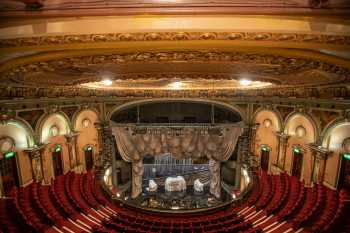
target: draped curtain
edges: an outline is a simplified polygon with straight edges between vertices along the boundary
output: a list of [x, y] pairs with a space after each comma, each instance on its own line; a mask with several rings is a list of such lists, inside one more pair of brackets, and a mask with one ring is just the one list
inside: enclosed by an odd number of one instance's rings
[[236, 145], [239, 137], [243, 131], [242, 125], [239, 123], [237, 124], [225, 124], [216, 126], [216, 133], [210, 133], [210, 130], [204, 130], [197, 127], [184, 127], [179, 131], [168, 129], [160, 126], [156, 130], [153, 126], [152, 131], [145, 128], [142, 133], [136, 131], [136, 125], [116, 126], [112, 126], [112, 132], [115, 137], [118, 150], [124, 160], [133, 164], [132, 197], [134, 198], [138, 196], [142, 190], [141, 186], [143, 170], [142, 158], [147, 154], [156, 156], [162, 154], [169, 153], [177, 159], [208, 157], [209, 161], [211, 175], [210, 192], [218, 198], [220, 195], [220, 162], [225, 161], [229, 158], [234, 151]]

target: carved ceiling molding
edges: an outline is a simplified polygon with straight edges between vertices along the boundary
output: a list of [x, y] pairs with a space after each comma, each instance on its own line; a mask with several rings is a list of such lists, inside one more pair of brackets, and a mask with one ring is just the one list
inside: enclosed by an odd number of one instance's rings
[[281, 42], [308, 43], [313, 43], [339, 45], [350, 45], [350, 36], [344, 35], [311, 34], [291, 33], [254, 32], [253, 32], [149, 32], [145, 33], [119, 33], [97, 34], [65, 35], [33, 37], [22, 38], [2, 39], [0, 41], [0, 48], [20, 47], [29, 46], [51, 46], [68, 44], [87, 43], [110, 42], [133, 41], [175, 41], [198, 40], [243, 41], [258, 41]]
[[288, 98], [295, 99], [299, 98], [303, 99], [307, 98], [316, 99], [332, 99], [332, 101], [341, 100], [350, 100], [350, 87], [345, 85], [335, 85], [322, 87], [317, 86], [311, 87], [290, 87], [282, 88], [278, 87], [249, 90], [241, 90], [237, 89], [229, 90], [213, 90], [209, 89], [197, 90], [117, 90], [110, 90], [90, 89], [78, 87], [54, 87], [50, 88], [28, 87], [12, 87], [0, 86], [0, 100], [7, 100], [11, 102], [15, 99], [35, 99], [40, 98], [44, 100], [62, 98], [72, 98], [77, 99], [90, 98], [94, 99], [103, 98], [107, 98], [111, 99], [122, 98], [134, 99], [143, 98], [209, 98], [226, 99], [239, 97], [240, 98], [247, 98], [251, 97], [255, 98]]
[[[323, 61], [315, 59], [296, 57], [255, 53], [253, 52], [246, 53], [242, 52], [222, 52], [200, 51], [173, 51], [169, 52], [148, 52], [126, 53], [103, 55], [95, 55], [72, 57], [36, 62], [29, 64], [18, 66], [0, 73], [1, 77], [2, 85], [14, 83], [25, 85], [26, 82], [24, 74], [38, 73], [42, 72], [44, 76], [48, 73], [58, 73], [68, 70], [72, 73], [63, 73], [63, 77], [74, 77], [74, 73], [80, 75], [87, 76], [90, 72], [91, 80], [80, 80], [68, 79], [64, 85], [70, 85], [96, 80], [96, 73], [92, 72], [89, 68], [95, 65], [103, 64], [150, 63], [164, 64], [164, 62], [179, 62], [208, 63], [208, 62], [242, 65], [246, 64], [251, 66], [258, 65], [264, 65], [266, 67], [257, 71], [257, 75], [269, 77], [276, 77], [284, 75], [294, 75], [311, 70], [315, 70], [329, 73], [335, 76], [332, 83], [350, 82], [350, 73], [349, 69]], [[214, 78], [211, 76], [203, 75], [199, 78]], [[136, 74], [128, 78], [139, 78]], [[315, 85], [317, 85], [317, 77], [311, 77], [315, 79]], [[225, 78], [223, 75], [218, 78]], [[146, 74], [140, 76], [144, 78]], [[290, 83], [292, 86], [296, 83]], [[150, 74], [154, 78], [154, 74]]]

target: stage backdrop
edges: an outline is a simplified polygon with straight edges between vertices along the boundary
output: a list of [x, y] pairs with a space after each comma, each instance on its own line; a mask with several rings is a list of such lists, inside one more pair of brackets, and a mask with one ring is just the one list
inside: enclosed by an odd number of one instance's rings
[[128, 162], [132, 162], [132, 198], [136, 198], [142, 191], [143, 157], [148, 154], [156, 156], [167, 153], [171, 153], [175, 158], [180, 159], [190, 158], [194, 159], [206, 156], [209, 160], [209, 167], [211, 176], [210, 183], [210, 192], [214, 195], [219, 198], [221, 189], [220, 176], [220, 162], [225, 161], [230, 157], [234, 150], [239, 137], [243, 131], [242, 123], [228, 124], [223, 124], [212, 126], [193, 126], [177, 127], [157, 126], [153, 125], [147, 126], [136, 126], [135, 124], [115, 125], [111, 122], [113, 135], [115, 136], [116, 142], [119, 152], [124, 160]]

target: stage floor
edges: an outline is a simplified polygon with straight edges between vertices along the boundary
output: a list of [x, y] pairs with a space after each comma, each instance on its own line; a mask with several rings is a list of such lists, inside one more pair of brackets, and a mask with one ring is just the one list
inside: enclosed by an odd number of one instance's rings
[[214, 207], [224, 203], [233, 199], [224, 191], [221, 199], [218, 199], [211, 195], [209, 191], [209, 187], [204, 188], [203, 192], [195, 192], [193, 186], [187, 186], [186, 191], [177, 191], [171, 192], [165, 191], [165, 186], [160, 186], [156, 192], [149, 192], [145, 191], [137, 198], [129, 201], [129, 203], [146, 208], [158, 209], [167, 210], [185, 210], [204, 209]]
[[241, 179], [239, 186], [232, 186], [227, 184], [221, 179], [221, 193], [220, 198], [217, 198], [209, 192], [209, 182], [205, 184], [202, 191], [195, 190], [194, 187], [193, 182], [188, 182], [198, 177], [197, 175], [185, 176], [186, 180], [186, 189], [182, 191], [167, 191], [165, 188], [165, 182], [160, 180], [156, 180], [157, 187], [154, 191], [150, 191], [150, 187], [148, 184], [147, 180], [143, 182], [142, 193], [136, 198], [131, 198], [131, 184], [116, 187], [108, 186], [105, 183], [106, 190], [115, 201], [120, 202], [126, 205], [143, 210], [157, 212], [175, 213], [196, 212], [206, 211], [212, 209], [216, 209], [240, 200], [249, 192], [253, 182], [251, 174], [244, 168], [241, 173]]

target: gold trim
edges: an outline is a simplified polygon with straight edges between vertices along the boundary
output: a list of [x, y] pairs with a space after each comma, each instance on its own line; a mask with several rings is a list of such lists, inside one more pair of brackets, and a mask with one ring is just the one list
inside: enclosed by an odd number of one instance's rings
[[301, 33], [286, 33], [264, 32], [244, 32], [238, 31], [236, 32], [147, 32], [143, 33], [139, 32], [135, 33], [118, 33], [96, 34], [62, 35], [48, 36], [28, 37], [5, 39], [0, 39], [0, 48], [26, 47], [41, 46], [59, 46], [71, 44], [92, 43], [101, 43], [141, 41], [214, 41], [257, 41], [272, 42], [318, 44], [350, 46], [350, 36], [340, 35]]

